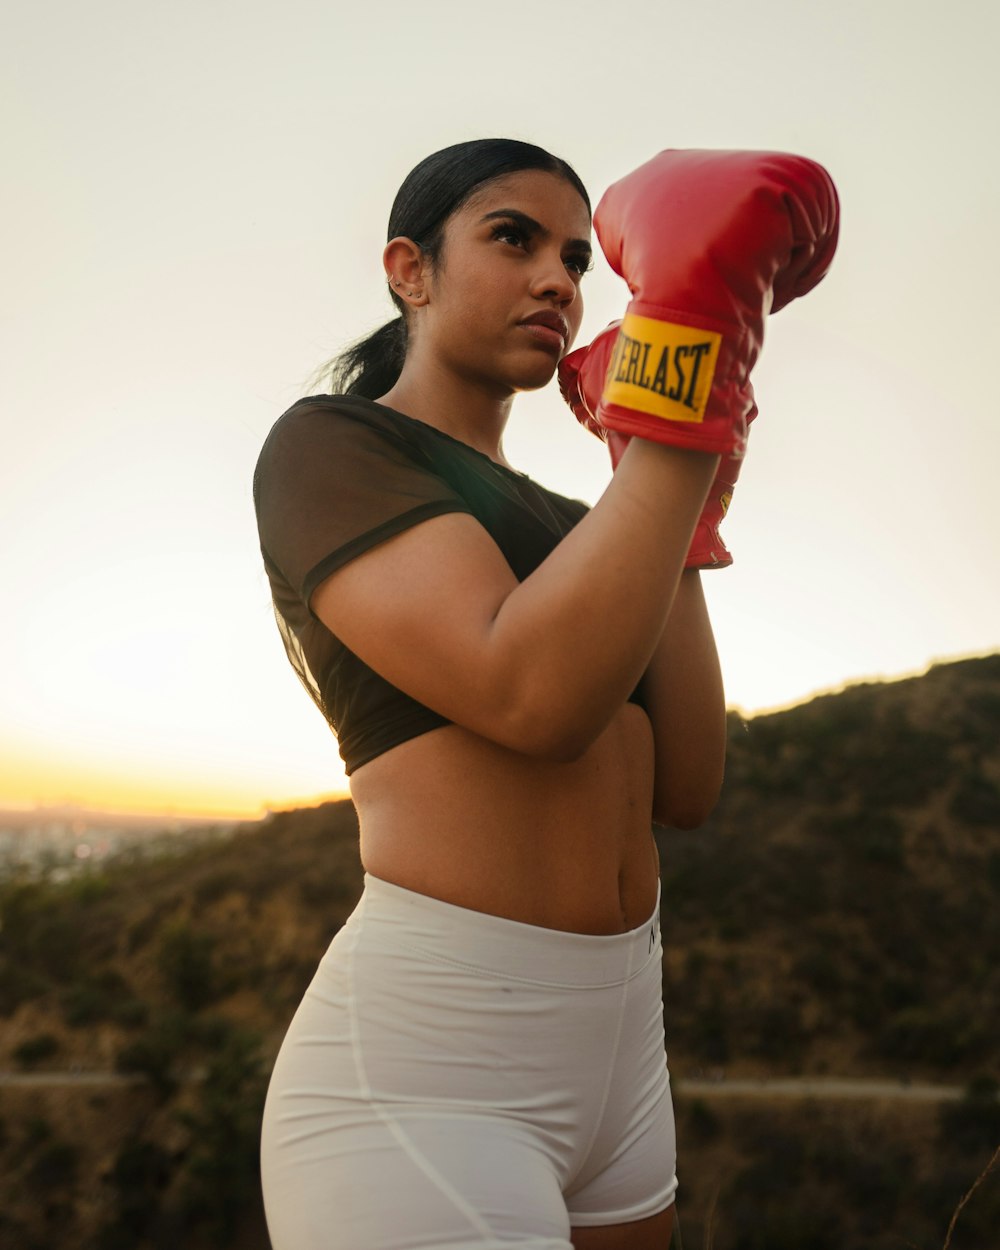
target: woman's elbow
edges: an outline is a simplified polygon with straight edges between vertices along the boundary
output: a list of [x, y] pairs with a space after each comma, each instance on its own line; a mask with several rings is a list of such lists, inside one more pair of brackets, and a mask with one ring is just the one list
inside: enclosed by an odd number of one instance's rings
[[554, 763], [574, 763], [585, 755], [603, 729], [596, 717], [584, 715], [579, 708], [560, 705], [556, 699], [525, 698], [511, 702], [494, 722], [493, 731], [486, 735], [521, 754]]
[[654, 811], [654, 823], [684, 831], [691, 831], [699, 828], [706, 822], [714, 808], [714, 803], [699, 808], [694, 806], [684, 807], [678, 806]]
[[581, 725], [554, 718], [541, 717], [524, 721], [510, 737], [510, 745], [521, 754], [549, 762], [568, 764], [576, 762], [586, 754], [597, 735], [589, 732]]

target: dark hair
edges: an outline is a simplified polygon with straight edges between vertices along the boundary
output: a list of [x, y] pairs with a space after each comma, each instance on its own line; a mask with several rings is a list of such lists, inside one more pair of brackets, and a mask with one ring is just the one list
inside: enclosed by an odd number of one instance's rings
[[[562, 177], [577, 190], [590, 212], [590, 199], [580, 178], [569, 164], [536, 145], [512, 139], [488, 139], [463, 142], [443, 149], [422, 160], [407, 176], [397, 194], [389, 217], [387, 240], [401, 236], [413, 239], [433, 264], [440, 254], [446, 222], [480, 187], [498, 177], [525, 170], [542, 170]], [[399, 378], [407, 351], [407, 325], [403, 311], [406, 305], [390, 287], [390, 295], [399, 312], [395, 318], [345, 350], [328, 365], [331, 391], [375, 398], [389, 391]]]

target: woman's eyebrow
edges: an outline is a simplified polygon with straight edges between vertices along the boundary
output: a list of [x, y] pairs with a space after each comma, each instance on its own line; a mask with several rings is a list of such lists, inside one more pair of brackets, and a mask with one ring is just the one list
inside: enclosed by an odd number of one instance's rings
[[[550, 234], [549, 230], [536, 220], [520, 210], [512, 209], [500, 209], [485, 214], [480, 220], [480, 224], [491, 220], [500, 219], [512, 220], [522, 228], [528, 235], [546, 237]], [[567, 246], [575, 250], [585, 251], [589, 254], [592, 250], [589, 240], [585, 239], [572, 239], [567, 241]]]

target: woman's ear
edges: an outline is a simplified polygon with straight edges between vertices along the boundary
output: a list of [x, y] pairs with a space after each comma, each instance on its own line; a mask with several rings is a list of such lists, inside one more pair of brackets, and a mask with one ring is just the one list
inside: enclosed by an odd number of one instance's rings
[[417, 307], [427, 302], [424, 279], [426, 274], [425, 256], [419, 245], [407, 237], [400, 236], [390, 240], [384, 249], [383, 262], [390, 288], [394, 294], [411, 306]]

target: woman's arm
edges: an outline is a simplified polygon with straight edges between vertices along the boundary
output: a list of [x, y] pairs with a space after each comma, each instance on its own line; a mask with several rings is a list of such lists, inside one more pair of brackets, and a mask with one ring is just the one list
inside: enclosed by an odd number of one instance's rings
[[475, 520], [462, 514], [430, 519], [361, 555], [323, 581], [311, 597], [312, 610], [345, 645], [391, 683], [459, 725], [521, 753], [557, 760], [577, 759], [607, 726], [644, 674], [666, 625], [695, 524], [717, 464], [717, 457], [633, 439], [604, 495], [533, 573], [519, 584], [496, 544]]
[[693, 569], [683, 572], [669, 616], [642, 682], [642, 694], [654, 729], [655, 775], [653, 814], [655, 822], [683, 829], [694, 829], [705, 821], [717, 801], [723, 778], [726, 743], [726, 716], [723, 686], [716, 648], [698, 571]]

